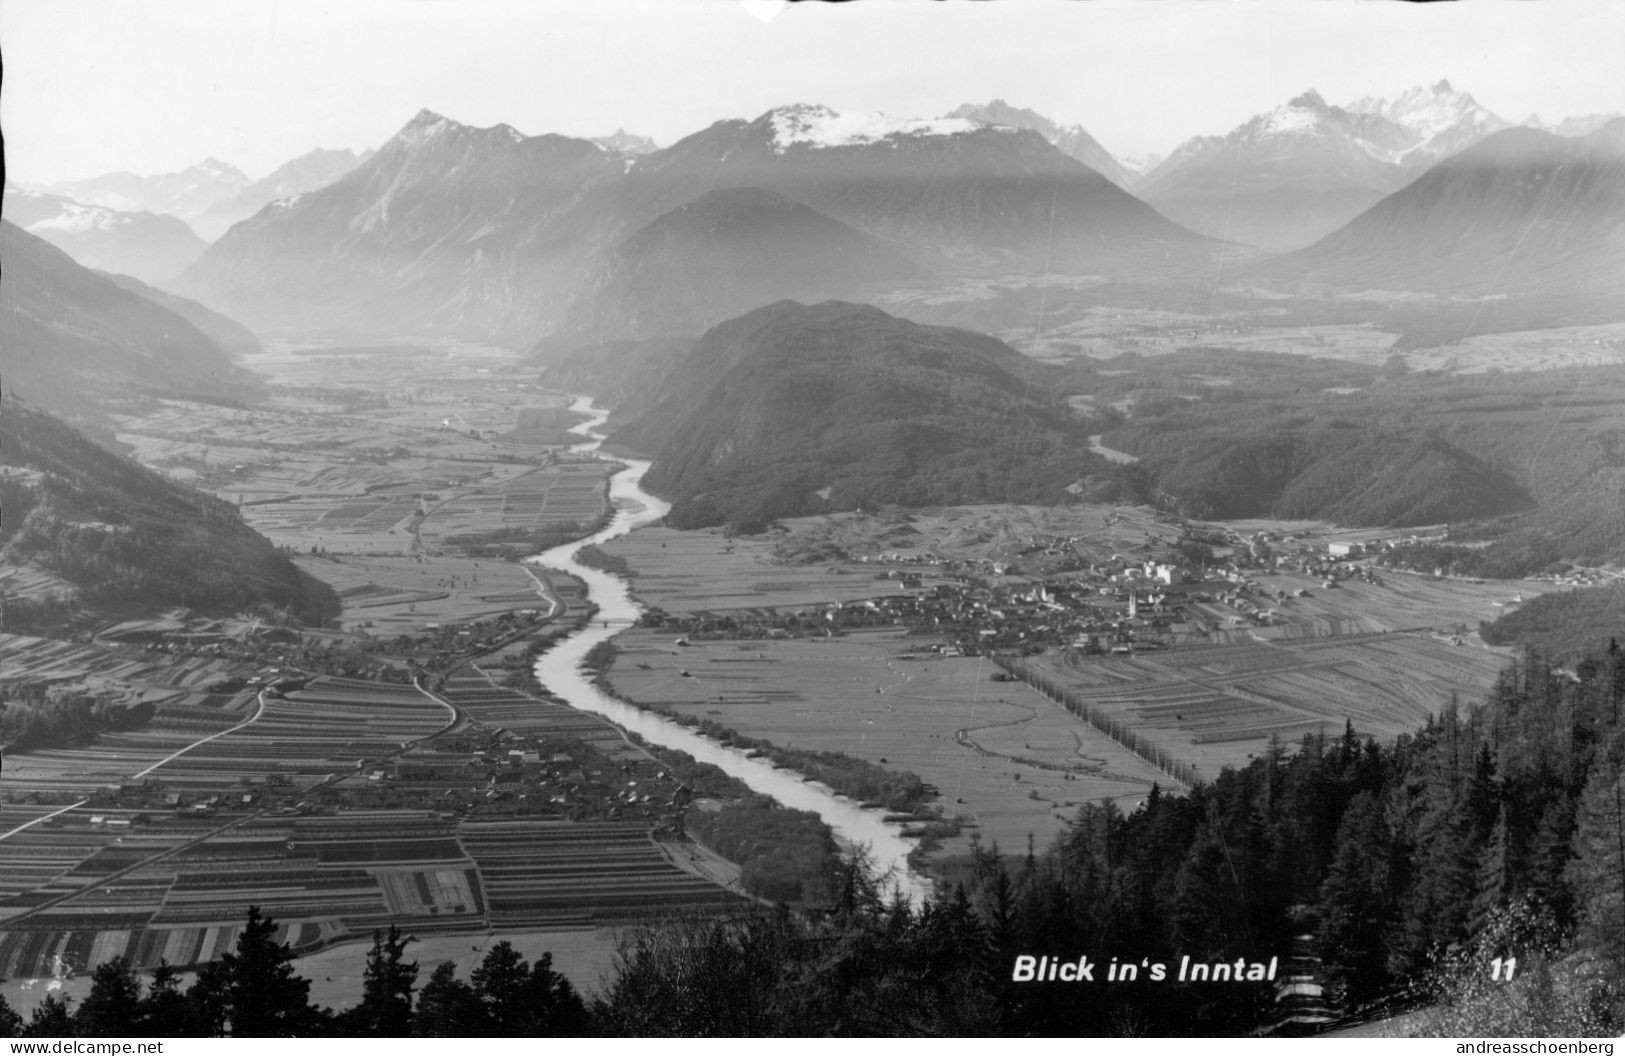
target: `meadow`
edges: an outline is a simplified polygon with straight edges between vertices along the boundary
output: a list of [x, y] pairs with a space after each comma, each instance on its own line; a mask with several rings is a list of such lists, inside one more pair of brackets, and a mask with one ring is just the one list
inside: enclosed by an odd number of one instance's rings
[[984, 845], [995, 843], [1012, 852], [1024, 846], [1030, 833], [1041, 846], [1062, 829], [1080, 804], [1110, 797], [1130, 811], [1156, 780], [1169, 787], [1171, 779], [1021, 682], [993, 680], [999, 668], [982, 658], [939, 658], [924, 651], [929, 641], [889, 631], [857, 632], [833, 639], [694, 641], [680, 648], [668, 634], [634, 629], [616, 638], [619, 651], [607, 679], [616, 691], [636, 701], [718, 723], [782, 747], [841, 752], [917, 775], [938, 790], [944, 815], [964, 817], [967, 830], [943, 844], [945, 854], [966, 851], [973, 831]]

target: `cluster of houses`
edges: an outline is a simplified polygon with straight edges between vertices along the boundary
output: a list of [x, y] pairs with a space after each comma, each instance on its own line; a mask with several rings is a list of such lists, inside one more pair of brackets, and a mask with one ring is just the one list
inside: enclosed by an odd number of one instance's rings
[[958, 562], [948, 566], [957, 578], [921, 589], [921, 579], [907, 570], [892, 570], [876, 578], [896, 578], [908, 592], [780, 612], [753, 610], [749, 612], [669, 614], [655, 611], [645, 614], [642, 624], [680, 632], [679, 644], [710, 638], [771, 638], [828, 636], [863, 627], [903, 625], [915, 633], [942, 639], [936, 650], [962, 654], [998, 649], [1036, 649], [1056, 644], [1102, 650], [1126, 649], [1138, 633], [1142, 643], [1179, 618], [1188, 573], [1179, 565], [1114, 557], [1111, 562], [1043, 579], [1013, 578], [995, 562], [985, 570], [980, 562]]
[[344, 809], [395, 807], [430, 808], [447, 817], [460, 817], [476, 811], [483, 815], [555, 816], [576, 820], [644, 820], [680, 829], [680, 815], [694, 799], [695, 791], [668, 768], [651, 760], [612, 761], [577, 740], [550, 739], [499, 729], [477, 736], [444, 739], [431, 749], [407, 753], [386, 761], [361, 761], [355, 780], [329, 784], [311, 791], [296, 790], [286, 776], [272, 775], [260, 784], [244, 778], [234, 787], [174, 787], [154, 778], [106, 786], [90, 797], [89, 826], [113, 830], [143, 827], [168, 816], [204, 817], [265, 809], [273, 816], [327, 814]]
[[[388, 769], [368, 770], [367, 779], [396, 801], [409, 798], [456, 817], [478, 810], [482, 814], [556, 815], [574, 820], [635, 818], [670, 823], [671, 816], [685, 810], [695, 792], [666, 768], [646, 759], [620, 763], [603, 757], [579, 741], [520, 734], [500, 727], [479, 739], [451, 740], [431, 752], [413, 752], [395, 758]], [[339, 797], [348, 802], [354, 797], [342, 792]]]

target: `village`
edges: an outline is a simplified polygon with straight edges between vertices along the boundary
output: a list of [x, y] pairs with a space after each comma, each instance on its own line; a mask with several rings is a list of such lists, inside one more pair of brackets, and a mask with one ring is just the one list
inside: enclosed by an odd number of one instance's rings
[[[1263, 531], [1247, 534], [1209, 530], [1169, 547], [1149, 537], [1151, 558], [1115, 553], [1102, 562], [1076, 537], [1030, 537], [1019, 555], [1009, 560], [954, 560], [928, 553], [890, 551], [852, 557], [856, 566], [883, 567], [872, 579], [896, 588], [869, 598], [807, 607], [670, 614], [656, 608], [645, 614], [640, 625], [672, 630], [691, 639], [829, 636], [854, 628], [900, 625], [917, 635], [942, 639], [926, 648], [949, 657], [1007, 650], [1028, 654], [1056, 646], [1092, 654], [1118, 654], [1227, 640], [1232, 632], [1287, 627], [1298, 613], [1293, 602], [1352, 580], [1381, 587], [1377, 563], [1394, 542], [1319, 541]], [[942, 581], [923, 588], [923, 575]], [[1191, 551], [1202, 555], [1198, 563], [1189, 562]]]

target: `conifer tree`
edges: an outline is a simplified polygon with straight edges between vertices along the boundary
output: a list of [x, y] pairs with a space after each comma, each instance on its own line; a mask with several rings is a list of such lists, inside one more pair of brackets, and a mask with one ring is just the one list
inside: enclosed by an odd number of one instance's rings
[[26, 1036], [37, 1038], [60, 1038], [70, 1036], [74, 1030], [71, 1011], [71, 999], [51, 992], [33, 1010], [25, 1032]]
[[527, 986], [530, 974], [528, 964], [506, 939], [493, 944], [480, 964], [470, 973], [474, 993], [482, 1004], [491, 1033], [496, 1036], [519, 1036], [524, 1025], [527, 1011]]
[[110, 1037], [127, 1036], [135, 1032], [141, 1018], [142, 1002], [141, 985], [134, 968], [126, 957], [119, 956], [102, 963], [94, 969], [91, 989], [74, 1013], [73, 1022], [76, 1035], [83, 1037]]
[[179, 989], [179, 973], [172, 964], [162, 960], [155, 969], [146, 995], [142, 1000], [140, 1016], [141, 1034], [151, 1037], [193, 1037], [206, 1033], [201, 1027], [197, 1009]]
[[1625, 764], [1625, 732], [1614, 730], [1606, 744], [1598, 749], [1578, 807], [1573, 859], [1566, 875], [1574, 894], [1576, 911], [1585, 941], [1625, 976]]
[[368, 954], [362, 1001], [356, 1010], [360, 1027], [370, 1036], [398, 1038], [408, 1036], [412, 1025], [412, 996], [418, 972], [417, 962], [406, 963], [403, 956], [408, 939], [402, 937], [398, 927], [392, 924], [387, 934], [374, 931], [372, 947]]
[[23, 1019], [11, 1007], [2, 994], [0, 994], [0, 1038], [15, 1038], [23, 1035]]
[[298, 976], [292, 966], [294, 955], [288, 945], [275, 942], [276, 923], [270, 918], [262, 915], [258, 906], [250, 906], [244, 930], [239, 934], [234, 951], [223, 956], [220, 963], [225, 982], [224, 1003], [232, 1037], [279, 1037], [294, 1036], [309, 1032], [314, 1015], [308, 1000], [310, 982]]
[[1321, 921], [1317, 940], [1320, 956], [1330, 966], [1351, 1000], [1363, 1000], [1375, 993], [1386, 979], [1387, 934], [1392, 903], [1390, 864], [1392, 837], [1377, 800], [1368, 793], [1362, 793], [1352, 801], [1339, 828], [1335, 856], [1320, 893]]
[[551, 952], [543, 952], [532, 965], [527, 987], [527, 1001], [529, 1012], [529, 1033], [536, 1036], [578, 1036], [588, 1033], [591, 1025], [590, 1016], [584, 1003], [567, 977], [553, 970]]
[[1508, 826], [1507, 807], [1503, 804], [1480, 857], [1475, 889], [1469, 920], [1469, 932], [1475, 935], [1481, 932], [1495, 911], [1508, 904], [1517, 893]]
[[478, 1036], [486, 1033], [485, 1013], [479, 999], [467, 982], [456, 978], [456, 967], [453, 961], [445, 961], [436, 966], [420, 993], [413, 1022], [416, 1035], [422, 1037], [457, 1037]]

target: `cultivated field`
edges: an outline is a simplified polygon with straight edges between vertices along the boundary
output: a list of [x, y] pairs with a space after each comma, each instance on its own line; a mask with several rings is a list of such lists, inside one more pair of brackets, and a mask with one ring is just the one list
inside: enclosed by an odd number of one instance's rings
[[[673, 778], [602, 720], [495, 686], [477, 670], [465, 669], [448, 681], [445, 704], [414, 688], [324, 677], [282, 697], [267, 691], [240, 712], [204, 721], [196, 704], [175, 712], [191, 724], [177, 731], [164, 704], [149, 729], [103, 737], [88, 749], [24, 754], [0, 783], [0, 974], [33, 978], [80, 970], [122, 953], [140, 966], [201, 964], [229, 948], [248, 904], [259, 905], [285, 928], [285, 941], [306, 952], [395, 923], [417, 934], [478, 932], [544, 926], [591, 931], [654, 914], [723, 907], [735, 897], [686, 861], [685, 844], [658, 843], [651, 835], [673, 808]], [[555, 746], [523, 772], [507, 747], [530, 735]], [[587, 769], [567, 747], [592, 744], [601, 763]], [[41, 785], [65, 803], [39, 802]], [[526, 806], [521, 788], [536, 788], [537, 802]]]
[[385, 555], [441, 552], [455, 547], [459, 536], [544, 529], [591, 522], [607, 510], [604, 482], [609, 467], [596, 461], [558, 463], [556, 445], [573, 441], [562, 429], [575, 419], [566, 396], [537, 388], [515, 369], [513, 354], [476, 346], [396, 347], [372, 349], [276, 347], [248, 359], [246, 365], [273, 378], [269, 397], [247, 409], [157, 399], [140, 414], [120, 418], [118, 437], [143, 461], [239, 505], [247, 522], [278, 544], [300, 551]]
[[[676, 614], [757, 609], [790, 610], [864, 598], [901, 589], [896, 582], [875, 582], [875, 569], [784, 562], [777, 554], [780, 543], [774, 536], [726, 539], [721, 529], [686, 531], [649, 527], [611, 541], [602, 547], [606, 553], [626, 560], [635, 574], [634, 589], [641, 602]], [[941, 581], [925, 570], [930, 582]]]
[[[621, 928], [607, 927], [523, 929], [473, 935], [431, 934], [418, 936], [406, 953], [419, 964], [419, 987], [425, 982], [436, 965], [449, 960], [456, 964], [458, 977], [467, 980], [496, 940], [508, 941], [523, 958], [533, 963], [544, 954], [552, 954], [553, 969], [565, 975], [581, 994], [599, 992], [602, 981], [611, 974]], [[339, 1010], [359, 1004], [362, 998], [367, 956], [371, 938], [327, 948], [294, 961], [295, 971], [312, 981], [311, 1001]]]
[[1502, 333], [1472, 336], [1456, 344], [1416, 350], [1407, 357], [1413, 370], [1448, 370], [1460, 373], [1483, 373], [1491, 370], [1530, 371], [1625, 363], [1625, 324], [1612, 324]]
[[[1492, 684], [1508, 655], [1477, 642], [1476, 626], [1544, 588], [1534, 583], [1450, 581], [1383, 571], [1378, 584], [1347, 577], [1330, 590], [1317, 575], [1255, 573], [1250, 606], [1269, 613], [1268, 620], [1243, 616], [1220, 600], [1225, 582], [1172, 588], [1170, 602], [1185, 609], [1165, 626], [1140, 628], [1141, 649], [1129, 657], [1090, 656], [1054, 645], [1028, 662], [1032, 674], [1075, 696], [1077, 716], [1023, 683], [992, 682], [989, 662], [932, 655], [937, 637], [868, 630], [833, 639], [712, 639], [700, 623], [681, 645], [670, 631], [635, 630], [622, 635], [610, 678], [617, 691], [634, 700], [664, 706], [785, 746], [836, 750], [917, 773], [941, 791], [943, 807], [973, 819], [984, 841], [1020, 845], [1030, 830], [1047, 839], [1085, 801], [1112, 795], [1130, 804], [1164, 774], [1119, 741], [1136, 740], [1211, 778], [1225, 765], [1242, 765], [1275, 735], [1291, 746], [1308, 733], [1341, 734], [1347, 720], [1362, 734], [1388, 738], [1414, 729], [1456, 696], [1470, 703]], [[1023, 591], [1057, 568], [1167, 557], [1181, 529], [1148, 508], [1088, 506], [1060, 508], [985, 506], [797, 518], [762, 536], [727, 538], [719, 531], [641, 530], [604, 548], [627, 562], [639, 600], [668, 612], [700, 617], [787, 614], [829, 603], [905, 593], [898, 572], [920, 575], [920, 592], [950, 580], [950, 568]], [[1321, 522], [1259, 522], [1204, 527], [1291, 534], [1303, 542], [1364, 537]], [[1105, 596], [1090, 611], [1109, 613], [1122, 602]]]
[[1289, 747], [1307, 734], [1341, 735], [1347, 722], [1361, 735], [1387, 739], [1416, 729], [1458, 695], [1465, 704], [1479, 698], [1494, 682], [1507, 657], [1484, 648], [1455, 647], [1429, 634], [1381, 633], [1283, 638], [1106, 657], [1063, 651], [1027, 659], [1024, 667], [1066, 694], [1077, 705], [1123, 726], [1197, 770], [1198, 777], [1214, 778], [1223, 766], [1242, 766], [1276, 735]]
[[426, 555], [388, 557], [330, 554], [319, 556], [305, 554], [293, 559], [298, 567], [332, 586], [344, 604], [341, 625], [346, 631], [364, 627], [375, 637], [421, 633], [426, 625], [476, 620], [516, 609], [537, 609], [545, 613], [551, 607], [541, 581], [520, 565], [502, 561]]
[[[997, 667], [979, 658], [938, 658], [922, 652], [929, 641], [888, 631], [854, 633], [841, 638], [782, 641], [696, 641], [682, 648], [660, 632], [634, 629], [615, 639], [621, 650], [609, 677], [615, 689], [634, 700], [665, 706], [786, 747], [838, 751], [916, 774], [940, 791], [945, 814], [963, 814], [986, 845], [996, 841], [1007, 851], [1024, 847], [1029, 832], [1044, 844], [1074, 815], [1079, 804], [1110, 796], [1130, 810], [1156, 780], [1169, 787], [1171, 779], [1022, 683], [992, 681]], [[970, 830], [946, 848], [949, 852], [965, 849]]]

